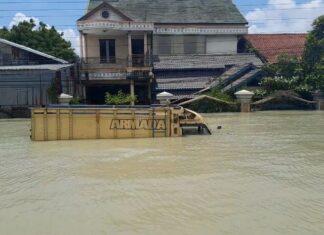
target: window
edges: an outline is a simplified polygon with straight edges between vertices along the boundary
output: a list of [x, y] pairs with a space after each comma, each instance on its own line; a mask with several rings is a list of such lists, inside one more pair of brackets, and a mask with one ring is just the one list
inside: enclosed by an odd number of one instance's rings
[[99, 40], [100, 44], [100, 63], [116, 63], [116, 58], [115, 45], [115, 41], [114, 39], [110, 39], [106, 40], [106, 39], [104, 40]]
[[184, 54], [205, 54], [205, 45], [206, 45], [204, 36], [194, 35], [196, 36], [185, 36], [183, 41], [184, 49]]
[[155, 51], [154, 53], [158, 55], [170, 55], [172, 50], [172, 45], [171, 36], [155, 36], [155, 41], [154, 43]]
[[102, 13], [101, 14], [104, 19], [108, 19], [109, 17], [109, 12], [107, 11], [102, 11]]

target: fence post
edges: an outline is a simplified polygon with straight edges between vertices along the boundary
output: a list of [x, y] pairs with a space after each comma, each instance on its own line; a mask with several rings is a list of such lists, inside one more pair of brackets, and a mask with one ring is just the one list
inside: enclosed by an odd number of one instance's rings
[[254, 94], [255, 93], [246, 90], [242, 90], [240, 91], [235, 93], [235, 95], [240, 102], [241, 104], [241, 112], [242, 112], [246, 113], [251, 112], [251, 104], [252, 98]]

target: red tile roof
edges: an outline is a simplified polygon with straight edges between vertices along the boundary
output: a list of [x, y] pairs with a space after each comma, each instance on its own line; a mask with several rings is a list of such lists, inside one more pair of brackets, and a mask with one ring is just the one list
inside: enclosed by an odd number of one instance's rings
[[284, 54], [290, 56], [295, 56], [300, 58], [303, 54], [304, 51], [307, 34], [250, 34], [243, 37], [250, 43], [252, 47], [256, 49], [267, 62], [272, 63], [276, 63], [278, 56]]

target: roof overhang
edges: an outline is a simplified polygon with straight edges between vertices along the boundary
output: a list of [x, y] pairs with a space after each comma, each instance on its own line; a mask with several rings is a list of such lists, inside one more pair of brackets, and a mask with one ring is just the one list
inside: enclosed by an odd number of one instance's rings
[[39, 55], [40, 56], [45, 57], [45, 58], [53, 60], [59, 63], [65, 64], [69, 63], [67, 61], [63, 60], [47, 54], [33, 49], [16, 43], [0, 38], [0, 43], [2, 43], [10, 46], [15, 47], [28, 52]]
[[42, 70], [57, 71], [63, 69], [68, 68], [73, 66], [73, 64], [44, 64], [42, 65], [24, 65], [6, 66], [0, 66], [0, 71], [17, 71], [34, 70]]

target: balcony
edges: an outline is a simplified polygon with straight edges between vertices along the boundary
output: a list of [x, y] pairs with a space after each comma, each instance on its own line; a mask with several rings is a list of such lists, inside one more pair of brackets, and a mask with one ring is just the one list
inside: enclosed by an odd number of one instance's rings
[[137, 79], [145, 79], [150, 76], [151, 71], [153, 66], [153, 60], [152, 56], [138, 55], [134, 55], [129, 59], [120, 59], [115, 57], [103, 58], [81, 58], [80, 64], [81, 70], [83, 74], [83, 78], [89, 80], [114, 80]]
[[97, 71], [116, 72], [123, 72], [128, 71], [126, 72], [140, 71], [151, 70], [153, 66], [153, 59], [151, 55], [131, 55], [133, 56], [123, 59], [115, 57], [99, 58], [100, 57], [90, 58], [82, 58], [80, 62], [81, 66], [81, 70], [90, 72], [93, 71], [93, 72]]

